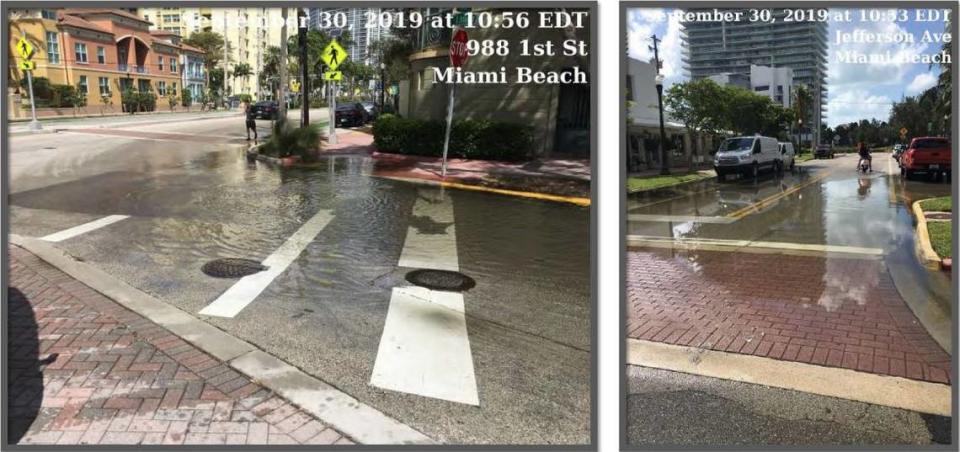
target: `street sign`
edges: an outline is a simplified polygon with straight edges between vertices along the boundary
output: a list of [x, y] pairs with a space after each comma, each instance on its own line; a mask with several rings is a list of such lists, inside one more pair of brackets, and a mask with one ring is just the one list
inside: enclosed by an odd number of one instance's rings
[[35, 69], [35, 62], [28, 60], [23, 60], [19, 61], [19, 69], [27, 71], [31, 71]]
[[343, 47], [338, 43], [336, 39], [333, 39], [324, 49], [321, 53], [321, 59], [328, 67], [331, 71], [335, 71], [339, 67], [342, 62], [348, 58], [348, 55]]
[[300, 88], [300, 84], [299, 80], [294, 79], [290, 79], [290, 88], [292, 92], [299, 92]]
[[905, 127], [902, 127], [899, 131], [901, 137], [905, 137], [908, 131]]
[[30, 60], [34, 51], [33, 46], [22, 36], [17, 43], [17, 48], [18, 52], [22, 58], [26, 60]]
[[455, 67], [462, 67], [468, 58], [467, 49], [467, 35], [466, 31], [462, 29], [458, 29], [452, 38], [449, 49], [449, 53], [451, 64]]
[[323, 73], [323, 79], [327, 81], [341, 81], [342, 79], [342, 72], [340, 71], [327, 71]]

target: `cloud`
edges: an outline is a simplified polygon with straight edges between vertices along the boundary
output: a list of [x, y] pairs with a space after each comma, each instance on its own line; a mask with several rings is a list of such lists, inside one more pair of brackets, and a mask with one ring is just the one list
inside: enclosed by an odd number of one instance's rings
[[660, 58], [663, 62], [662, 72], [665, 78], [665, 87], [684, 80], [681, 57], [682, 53], [681, 25], [678, 16], [667, 13], [664, 9], [652, 8], [633, 8], [628, 10], [627, 25], [627, 41], [629, 57], [644, 61], [652, 61], [654, 55], [650, 47], [652, 43], [651, 38], [655, 33], [661, 40], [658, 51]]
[[905, 94], [911, 96], [918, 94], [935, 85], [937, 81], [937, 77], [928, 72], [917, 74], [911, 83], [906, 87]]
[[864, 119], [877, 119], [883, 121], [888, 121], [892, 104], [892, 100], [887, 95], [877, 95], [863, 89], [851, 88], [842, 91], [838, 94], [831, 94], [828, 100], [827, 116], [825, 121], [830, 127]]
[[[867, 34], [880, 34], [890, 36], [909, 32], [896, 22], [857, 22], [843, 23], [831, 22], [828, 33], [828, 59], [829, 74], [828, 82], [831, 87], [842, 87], [852, 85], [864, 86], [891, 85], [904, 85], [907, 77], [915, 65], [896, 63], [897, 59], [904, 56], [910, 56], [928, 52], [929, 43], [923, 43], [918, 39], [913, 43], [881, 42], [866, 43], [862, 42], [837, 43], [836, 32], [852, 33], [856, 30], [862, 30]], [[868, 55], [872, 54], [883, 55], [888, 53], [892, 55], [891, 61], [872, 62], [867, 64], [840, 62], [838, 56], [840, 51]]]

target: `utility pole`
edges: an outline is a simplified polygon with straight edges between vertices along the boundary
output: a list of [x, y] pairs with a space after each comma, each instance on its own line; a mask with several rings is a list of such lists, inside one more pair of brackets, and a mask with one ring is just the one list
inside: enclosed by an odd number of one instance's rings
[[282, 13], [283, 25], [281, 29], [281, 39], [280, 48], [281, 52], [280, 63], [280, 79], [279, 94], [280, 98], [278, 104], [281, 118], [286, 118], [287, 111], [286, 104], [286, 97], [285, 93], [288, 82], [287, 53], [287, 27], [288, 9], [285, 7], [281, 9]]
[[298, 8], [298, 18], [299, 60], [301, 72], [301, 84], [300, 88], [301, 96], [301, 127], [309, 126], [309, 84], [308, 71], [309, 67], [307, 47], [307, 40], [306, 13], [303, 8]]
[[228, 89], [228, 79], [227, 75], [229, 62], [228, 54], [229, 44], [227, 22], [227, 11], [224, 10], [223, 20], [224, 40], [223, 70], [221, 101], [225, 102]]

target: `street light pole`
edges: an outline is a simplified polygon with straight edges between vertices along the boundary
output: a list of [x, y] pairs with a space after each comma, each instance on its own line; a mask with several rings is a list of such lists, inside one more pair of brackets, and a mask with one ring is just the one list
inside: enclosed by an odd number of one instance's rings
[[663, 76], [658, 74], [656, 77], [656, 87], [658, 98], [659, 120], [659, 128], [660, 138], [659, 142], [661, 158], [661, 175], [670, 175], [669, 158], [669, 153], [665, 145], [666, 137], [664, 123], [664, 118], [662, 101], [663, 81]]
[[298, 20], [299, 58], [301, 73], [301, 84], [300, 88], [301, 96], [301, 127], [306, 127], [309, 123], [309, 90], [308, 67], [307, 37], [306, 18], [306, 13], [302, 7], [298, 11]]
[[658, 42], [660, 41], [655, 35], [651, 37], [653, 42], [652, 49], [654, 52], [654, 61], [657, 74], [655, 78], [658, 102], [659, 120], [659, 131], [660, 135], [659, 144], [659, 149], [661, 157], [661, 175], [670, 175], [669, 162], [669, 156], [665, 145], [666, 137], [664, 123], [664, 114], [662, 98], [664, 76], [660, 74], [661, 63], [658, 52]]
[[386, 87], [385, 82], [385, 70], [386, 66], [384, 62], [380, 61], [380, 110], [381, 114], [384, 110], [385, 104], [385, 91]]

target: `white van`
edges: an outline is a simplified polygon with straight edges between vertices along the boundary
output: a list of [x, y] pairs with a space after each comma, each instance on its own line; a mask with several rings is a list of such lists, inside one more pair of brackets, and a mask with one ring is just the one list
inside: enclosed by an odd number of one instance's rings
[[793, 172], [795, 166], [795, 157], [796, 157], [794, 148], [792, 142], [779, 142], [780, 154], [780, 168], [788, 170]]
[[719, 181], [724, 181], [727, 174], [738, 173], [755, 178], [761, 170], [768, 169], [777, 170], [781, 161], [780, 150], [777, 139], [758, 135], [753, 136], [729, 138], [723, 141], [714, 157], [714, 167]]

